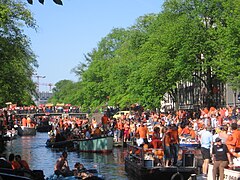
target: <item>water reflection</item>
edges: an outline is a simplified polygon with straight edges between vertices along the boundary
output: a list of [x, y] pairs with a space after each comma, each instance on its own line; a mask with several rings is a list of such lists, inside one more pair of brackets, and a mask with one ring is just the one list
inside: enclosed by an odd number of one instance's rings
[[[17, 139], [7, 143], [7, 145], [5, 153], [7, 156], [11, 153], [18, 154], [29, 163], [31, 169], [39, 169], [43, 170], [46, 177], [49, 177], [53, 172], [54, 165], [56, 161], [60, 156], [62, 152], [57, 150], [53, 150], [45, 147], [45, 143], [48, 137], [47, 133], [37, 133], [37, 135], [32, 137], [22, 136], [24, 137], [18, 137]], [[84, 164], [88, 168], [90, 168], [97, 165], [97, 166], [101, 173], [105, 176], [107, 180], [126, 180], [128, 179], [125, 172], [124, 167], [124, 157], [126, 152], [121, 148], [115, 148], [112, 153], [106, 154], [90, 153], [86, 153], [68, 152], [68, 157], [70, 168], [72, 168], [76, 162], [80, 162]]]

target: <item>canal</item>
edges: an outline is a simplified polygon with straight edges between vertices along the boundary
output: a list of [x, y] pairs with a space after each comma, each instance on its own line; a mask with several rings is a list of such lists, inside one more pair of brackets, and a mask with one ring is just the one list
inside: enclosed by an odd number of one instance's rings
[[[48, 133], [37, 133], [37, 136], [28, 136], [18, 137], [17, 139], [7, 142], [7, 145], [5, 153], [7, 157], [11, 153], [22, 155], [22, 159], [26, 160], [29, 164], [31, 169], [36, 170], [43, 170], [46, 178], [53, 174], [55, 162], [60, 156], [62, 152], [57, 150], [53, 150], [45, 147], [45, 143], [48, 138]], [[126, 180], [128, 179], [125, 172], [124, 167], [124, 158], [127, 150], [117, 147], [119, 148], [114, 148], [113, 152], [108, 154], [91, 153], [73, 152], [68, 152], [68, 159], [71, 170], [75, 163], [79, 162], [83, 163], [86, 168], [91, 168], [95, 166], [105, 178], [107, 180]]]

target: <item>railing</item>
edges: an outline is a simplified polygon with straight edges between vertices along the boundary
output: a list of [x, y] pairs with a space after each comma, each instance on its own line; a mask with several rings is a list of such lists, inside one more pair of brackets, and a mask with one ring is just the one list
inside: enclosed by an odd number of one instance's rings
[[[153, 162], [157, 159], [159, 159], [159, 163], [160, 162], [163, 160], [163, 149], [159, 148], [161, 149], [147, 148], [141, 147], [127, 143], [127, 148], [128, 156], [131, 160], [132, 159], [142, 165], [145, 166], [144, 163], [146, 163], [147, 160], [149, 160]], [[152, 166], [154, 166], [154, 162], [153, 164]], [[162, 163], [159, 164], [163, 165], [162, 164]]]

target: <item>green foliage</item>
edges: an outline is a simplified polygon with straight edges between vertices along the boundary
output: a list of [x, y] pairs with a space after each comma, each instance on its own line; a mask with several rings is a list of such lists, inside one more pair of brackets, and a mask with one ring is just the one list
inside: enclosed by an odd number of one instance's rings
[[32, 104], [32, 95], [36, 94], [35, 89], [36, 87], [34, 83], [31, 78], [35, 67], [37, 67], [37, 62], [35, 56], [30, 47], [30, 42], [27, 37], [23, 34], [23, 30], [21, 29], [23, 26], [30, 27], [35, 29], [36, 25], [34, 20], [31, 15], [31, 14], [25, 7], [23, 3], [10, 0], [1, 0], [0, 3], [0, 64], [1, 62], [0, 71], [0, 107], [5, 106], [5, 103], [10, 101], [19, 105]]
[[[134, 25], [126, 29], [120, 28], [114, 29], [105, 37], [99, 42], [98, 46], [85, 56], [87, 64], [81, 63], [73, 70], [79, 77], [79, 82], [73, 84], [79, 88], [75, 91], [72, 91], [73, 87], [69, 87], [68, 91], [73, 93], [70, 95], [74, 101], [82, 106], [93, 108], [107, 104], [111, 105], [120, 105], [123, 109], [133, 103], [138, 103], [147, 108], [159, 107], [162, 98], [165, 93], [170, 93], [176, 102], [176, 88], [178, 83], [184, 81], [190, 81], [195, 75], [207, 88], [208, 98], [212, 99], [214, 83], [217, 79], [230, 84], [236, 89], [240, 89], [240, 65], [240, 50], [239, 46], [240, 42], [240, 2], [236, 0], [166, 0], [163, 6], [163, 11], [158, 14], [151, 14], [139, 17]], [[77, 100], [76, 96], [81, 97]], [[209, 106], [212, 102], [209, 100]]]
[[[53, 2], [59, 5], [63, 5], [63, 4], [62, 0], [53, 0]], [[33, 4], [33, 0], [28, 0], [26, 1], [30, 4]], [[38, 3], [44, 4], [44, 0], [37, 0], [40, 2]]]

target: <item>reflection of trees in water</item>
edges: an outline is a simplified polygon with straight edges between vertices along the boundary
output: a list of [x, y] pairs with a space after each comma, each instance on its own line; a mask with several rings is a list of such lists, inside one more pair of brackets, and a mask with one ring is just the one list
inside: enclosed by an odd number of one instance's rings
[[14, 153], [16, 155], [20, 155], [22, 159], [26, 160], [27, 162], [31, 162], [32, 156], [32, 149], [31, 151], [32, 145], [32, 138], [34, 137], [26, 136], [24, 137], [18, 137], [18, 140], [14, 140], [7, 142], [6, 151], [6, 155], [7, 159], [10, 153]]

